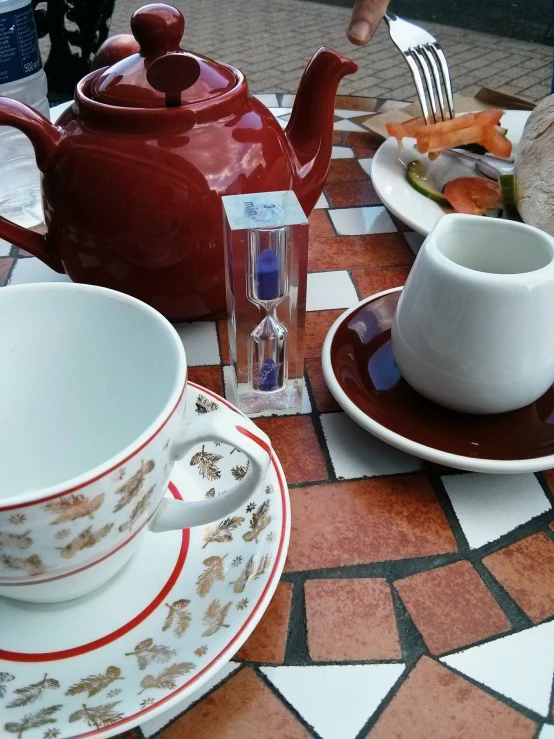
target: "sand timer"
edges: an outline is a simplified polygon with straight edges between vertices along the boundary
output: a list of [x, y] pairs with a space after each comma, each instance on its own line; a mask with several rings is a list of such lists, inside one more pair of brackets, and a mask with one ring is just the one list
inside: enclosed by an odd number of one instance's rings
[[248, 261], [247, 282], [248, 299], [265, 312], [265, 316], [249, 335], [249, 381], [256, 392], [274, 392], [286, 388], [288, 376], [287, 366], [288, 344], [288, 331], [285, 325], [278, 320], [277, 307], [288, 294], [288, 271], [287, 266], [288, 226], [273, 228], [260, 228], [248, 231], [247, 257]]

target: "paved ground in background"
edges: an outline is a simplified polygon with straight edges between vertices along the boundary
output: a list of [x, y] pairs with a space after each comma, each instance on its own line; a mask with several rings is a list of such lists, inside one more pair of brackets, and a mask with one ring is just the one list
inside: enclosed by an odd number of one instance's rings
[[[294, 92], [306, 63], [313, 52], [322, 44], [326, 44], [349, 56], [359, 64], [361, 71], [341, 83], [340, 93], [411, 101], [415, 93], [406, 65], [390, 41], [386, 28], [380, 28], [370, 46], [360, 49], [352, 46], [344, 35], [349, 16], [349, 9], [295, 0], [179, 0], [168, 0], [184, 12], [187, 25], [184, 45], [208, 56], [226, 61], [240, 68], [246, 75], [252, 92]], [[511, 93], [537, 100], [550, 93], [553, 51], [551, 47], [435, 24], [419, 23], [431, 31], [441, 43], [451, 66], [455, 91], [472, 95], [484, 83]], [[110, 33], [128, 32], [130, 15], [147, 0], [117, 0]]]

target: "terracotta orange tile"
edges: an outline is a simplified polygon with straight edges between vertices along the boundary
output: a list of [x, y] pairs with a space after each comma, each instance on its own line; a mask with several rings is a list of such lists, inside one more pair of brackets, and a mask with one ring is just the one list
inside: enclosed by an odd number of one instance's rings
[[309, 234], [310, 242], [314, 239], [333, 237], [336, 235], [328, 215], [326, 209], [313, 210], [309, 217]]
[[372, 147], [352, 146], [353, 150], [358, 158], [373, 158], [377, 149]]
[[268, 435], [284, 469], [286, 478], [289, 483], [328, 480], [327, 469], [313, 425], [312, 420], [309, 416], [292, 416], [289, 417], [256, 419], [256, 424]]
[[287, 639], [292, 591], [292, 583], [280, 582], [267, 610], [251, 635], [236, 655], [239, 660], [243, 660], [276, 664], [283, 664]]
[[456, 551], [456, 542], [428, 479], [423, 475], [405, 475], [385, 478], [336, 483], [291, 490], [292, 520], [291, 539], [286, 567], [288, 571], [316, 569], [409, 558]]
[[381, 204], [381, 201], [375, 190], [371, 181], [368, 179], [350, 182], [329, 182], [326, 186], [326, 191], [332, 207], [347, 207], [377, 205]]
[[371, 112], [375, 110], [377, 102], [377, 98], [372, 98], [353, 96], [340, 95], [336, 97], [335, 109], [348, 110], [359, 110]]
[[410, 265], [414, 262], [414, 256], [401, 233], [386, 233], [362, 236], [340, 237], [330, 239], [312, 239], [310, 243], [308, 268], [311, 272], [362, 268], [371, 267], [382, 267]]
[[383, 712], [368, 736], [374, 739], [453, 739], [533, 739], [537, 730], [537, 724], [428, 657], [422, 657]]
[[554, 532], [554, 522], [553, 522], [549, 525], [550, 527]]
[[394, 287], [403, 286], [405, 283], [411, 267], [405, 266], [377, 269], [353, 270], [352, 276], [362, 299], [374, 294]]
[[510, 594], [527, 615], [536, 623], [554, 615], [554, 542], [545, 533], [539, 532], [484, 558], [483, 563]]
[[366, 173], [356, 159], [333, 159], [331, 162], [327, 178], [326, 183], [342, 181], [363, 180], [367, 180], [367, 175]]
[[7, 281], [14, 260], [10, 258], [0, 258], [0, 286], [4, 285]]
[[315, 311], [306, 313], [305, 332], [305, 358], [321, 358], [323, 343], [326, 335], [329, 329], [334, 322], [343, 312], [342, 310], [330, 310], [328, 311]]
[[554, 493], [554, 470], [548, 470], [543, 473], [549, 486], [551, 491]]
[[369, 130], [364, 132], [349, 132], [344, 143], [349, 146], [355, 146], [373, 149], [378, 148], [383, 141], [383, 138]]
[[221, 363], [224, 365], [230, 365], [229, 339], [228, 338], [228, 324], [226, 319], [217, 321], [217, 327], [219, 339], [221, 359]]
[[339, 131], [334, 131], [333, 134], [333, 138], [332, 140], [333, 144], [339, 145], [342, 143], [343, 133]]
[[261, 729], [264, 737], [282, 737], [288, 739], [309, 739], [310, 734], [288, 710], [276, 696], [258, 678], [250, 668], [243, 668], [219, 688], [191, 709], [160, 734], [161, 739], [259, 739]]
[[466, 561], [461, 561], [396, 581], [394, 584], [430, 651], [436, 655], [463, 647], [486, 638], [510, 630], [511, 624], [471, 564]]
[[305, 364], [309, 379], [312, 392], [318, 412], [330, 412], [340, 410], [340, 407], [331, 394], [324, 378], [320, 358], [307, 360]]
[[188, 367], [188, 376], [189, 380], [205, 387], [220, 395], [223, 395], [223, 387], [221, 373], [221, 369], [219, 365], [215, 366], [208, 366]]
[[315, 661], [346, 661], [400, 659], [402, 655], [398, 637], [390, 587], [384, 579], [306, 580], [305, 593], [309, 656]]

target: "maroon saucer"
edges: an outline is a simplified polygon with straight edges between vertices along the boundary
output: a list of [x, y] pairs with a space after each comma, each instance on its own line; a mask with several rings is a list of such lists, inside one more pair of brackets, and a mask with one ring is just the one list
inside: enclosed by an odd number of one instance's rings
[[487, 472], [525, 472], [554, 467], [554, 387], [533, 404], [513, 412], [491, 415], [470, 415], [445, 409], [422, 397], [405, 382], [394, 362], [391, 347], [390, 330], [401, 288], [374, 296], [340, 317], [330, 331], [323, 352], [324, 371], [330, 389], [341, 406], [362, 426], [389, 443], [417, 456], [451, 466]]

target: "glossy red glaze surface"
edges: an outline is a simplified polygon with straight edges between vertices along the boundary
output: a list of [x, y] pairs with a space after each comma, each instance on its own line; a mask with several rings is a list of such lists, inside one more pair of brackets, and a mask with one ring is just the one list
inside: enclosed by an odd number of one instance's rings
[[[331, 157], [335, 94], [341, 78], [357, 70], [355, 63], [324, 47], [314, 55], [301, 80], [292, 117], [285, 131], [262, 103], [249, 96], [246, 81], [237, 69], [196, 56], [201, 71], [195, 82], [181, 93], [181, 106], [167, 107], [175, 93], [156, 90], [147, 82], [147, 67], [162, 57], [163, 17], [159, 31], [154, 16], [162, 6], [151, 6], [134, 14], [133, 31], [138, 13], [141, 25], [137, 36], [144, 50], [118, 62], [122, 76], [117, 79], [101, 68], [78, 83], [74, 104], [54, 126], [36, 112], [17, 102], [0, 98], [0, 125], [12, 125], [26, 133], [34, 144], [43, 178], [43, 195], [47, 232], [45, 237], [0, 219], [0, 236], [31, 252], [55, 269], [66, 272], [74, 281], [101, 285], [128, 293], [154, 306], [172, 320], [205, 317], [225, 310], [222, 206], [222, 195], [293, 189], [307, 215], [311, 212], [323, 188]], [[104, 93], [123, 101], [123, 105], [97, 101]], [[175, 56], [174, 43], [166, 41], [165, 49]], [[177, 88], [185, 77], [180, 70], [175, 74]], [[132, 106], [137, 92], [145, 107]], [[175, 15], [166, 11], [174, 34]], [[154, 23], [157, 42], [147, 35]], [[145, 58], [144, 47], [154, 54]]]
[[422, 397], [405, 382], [394, 362], [390, 340], [391, 326], [400, 294], [399, 290], [376, 298], [346, 317], [337, 330], [331, 346], [331, 360], [334, 374], [345, 394], [364, 413], [382, 426], [414, 442], [449, 453], [479, 459], [497, 460], [532, 459], [554, 454], [554, 386], [533, 404], [512, 412], [489, 415], [471, 415], [448, 410]]

